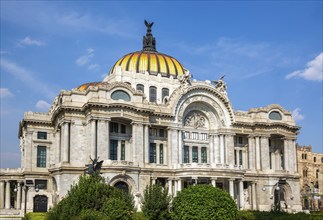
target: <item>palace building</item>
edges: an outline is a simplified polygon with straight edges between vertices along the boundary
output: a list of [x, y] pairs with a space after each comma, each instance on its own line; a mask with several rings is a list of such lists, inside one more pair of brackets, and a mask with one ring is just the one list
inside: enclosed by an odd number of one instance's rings
[[262, 210], [269, 210], [278, 204], [287, 211], [300, 211], [302, 207], [300, 192], [300, 177], [297, 170], [296, 141], [299, 130], [289, 111], [276, 104], [244, 111], [234, 110], [228, 97], [223, 77], [216, 81], [203, 81], [193, 80], [190, 73], [179, 60], [171, 56], [157, 51], [156, 41], [151, 32], [152, 23], [146, 22], [147, 32], [143, 39], [143, 46], [142, 50], [126, 54], [113, 65], [107, 77], [101, 82], [89, 82], [70, 90], [62, 90], [55, 99], [47, 113], [26, 112], [19, 125], [19, 134], [21, 154], [21, 169], [1, 169], [0, 180], [0, 214], [21, 214], [25, 211], [46, 211], [65, 196], [73, 183], [77, 182], [80, 175], [85, 173], [87, 164], [91, 163], [91, 159], [98, 158], [103, 161], [101, 172], [107, 184], [118, 187], [134, 195], [136, 207], [140, 210], [140, 203], [146, 185], [158, 183], [168, 187], [170, 195], [175, 196], [178, 191], [193, 184], [209, 184], [227, 191], [236, 202], [239, 209]]
[[310, 210], [323, 210], [323, 153], [318, 153], [312, 152], [312, 146], [297, 146], [298, 167], [299, 173], [301, 177], [300, 182], [301, 196], [303, 209]]

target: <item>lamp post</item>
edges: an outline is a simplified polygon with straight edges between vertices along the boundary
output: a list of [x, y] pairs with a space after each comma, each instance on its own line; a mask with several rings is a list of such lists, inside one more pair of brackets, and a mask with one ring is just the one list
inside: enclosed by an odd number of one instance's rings
[[277, 195], [278, 198], [277, 199], [276, 210], [281, 211], [280, 195], [281, 193], [280, 194], [281, 186], [280, 188], [279, 183], [276, 188], [276, 189], [278, 192], [278, 197]]
[[[26, 214], [27, 204], [27, 198], [28, 192], [30, 188], [35, 188], [35, 191], [38, 192], [39, 192], [39, 190], [38, 185], [34, 186], [30, 186], [25, 184], [24, 187], [25, 194], [24, 209], [24, 215]], [[16, 192], [18, 191], [17, 186], [16, 186], [14, 190]]]

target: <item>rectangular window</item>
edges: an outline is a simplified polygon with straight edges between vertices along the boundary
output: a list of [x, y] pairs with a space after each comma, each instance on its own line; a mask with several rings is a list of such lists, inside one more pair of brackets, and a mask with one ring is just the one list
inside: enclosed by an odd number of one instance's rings
[[186, 131], [184, 134], [184, 138], [187, 139], [191, 138], [190, 137], [190, 133]]
[[316, 157], [313, 158], [314, 164], [316, 161]]
[[184, 146], [184, 152], [183, 157], [184, 155], [184, 161], [182, 162], [187, 163], [189, 163], [189, 146]]
[[38, 146], [37, 149], [37, 167], [46, 167], [46, 146]]
[[269, 147], [271, 147], [271, 139], [269, 139]]
[[201, 150], [201, 162], [203, 163], [207, 163], [207, 148], [206, 147], [202, 147]]
[[46, 140], [47, 138], [47, 132], [37, 132], [37, 139], [42, 139]]
[[201, 133], [201, 140], [207, 140], [207, 134], [205, 133]]
[[117, 140], [110, 140], [110, 160], [117, 160], [118, 142]]
[[242, 165], [243, 161], [242, 152], [242, 150], [239, 150], [239, 165]]
[[237, 165], [237, 152], [236, 154], [237, 150], [234, 150], [234, 164]]
[[118, 123], [112, 122], [110, 124], [110, 132], [113, 133], [118, 133]]
[[192, 132], [192, 139], [197, 140], [198, 138], [198, 133], [196, 132]]
[[159, 149], [159, 158], [160, 156], [159, 160], [160, 164], [163, 164], [164, 155], [163, 157], [164, 153], [163, 146], [163, 144], [160, 144]]
[[119, 159], [124, 160], [125, 160], [125, 141], [121, 141], [121, 158]]
[[126, 125], [122, 124], [121, 125], [121, 133], [124, 134], [126, 133]]
[[150, 128], [149, 131], [149, 135], [152, 136], [157, 136], [157, 129], [155, 128]]
[[159, 137], [164, 137], [165, 136], [165, 132], [164, 129], [159, 129]]
[[272, 169], [272, 152], [269, 152], [269, 157], [270, 169]]
[[238, 144], [242, 145], [243, 143], [243, 139], [240, 135], [238, 138]]
[[35, 181], [35, 186], [39, 189], [47, 189], [47, 180], [43, 180], [37, 179]]
[[192, 151], [192, 162], [194, 163], [198, 163], [198, 147], [197, 146], [193, 146]]
[[150, 143], [149, 156], [149, 163], [156, 163], [156, 143]]

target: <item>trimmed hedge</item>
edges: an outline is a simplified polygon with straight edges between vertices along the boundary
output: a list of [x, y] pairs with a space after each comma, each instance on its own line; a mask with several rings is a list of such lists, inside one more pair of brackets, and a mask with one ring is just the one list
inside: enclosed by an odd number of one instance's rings
[[171, 213], [172, 219], [177, 220], [209, 220], [213, 219], [232, 220], [237, 220], [237, 208], [235, 203], [231, 197], [228, 193], [218, 188], [208, 185], [197, 185], [181, 190], [173, 200], [172, 205], [173, 212]]

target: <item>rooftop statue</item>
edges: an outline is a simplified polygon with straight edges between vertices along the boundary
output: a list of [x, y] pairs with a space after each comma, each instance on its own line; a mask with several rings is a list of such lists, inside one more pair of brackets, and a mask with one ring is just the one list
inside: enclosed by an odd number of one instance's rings
[[224, 74], [219, 80], [212, 80], [211, 83], [212, 81], [215, 85], [216, 89], [218, 89], [221, 93], [226, 95], [227, 94], [226, 91], [227, 87], [226, 89], [226, 84], [224, 80], [223, 80], [225, 76]]
[[151, 33], [151, 27], [153, 26], [154, 22], [149, 22], [146, 20], [144, 20], [145, 24], [147, 28], [147, 33]]

